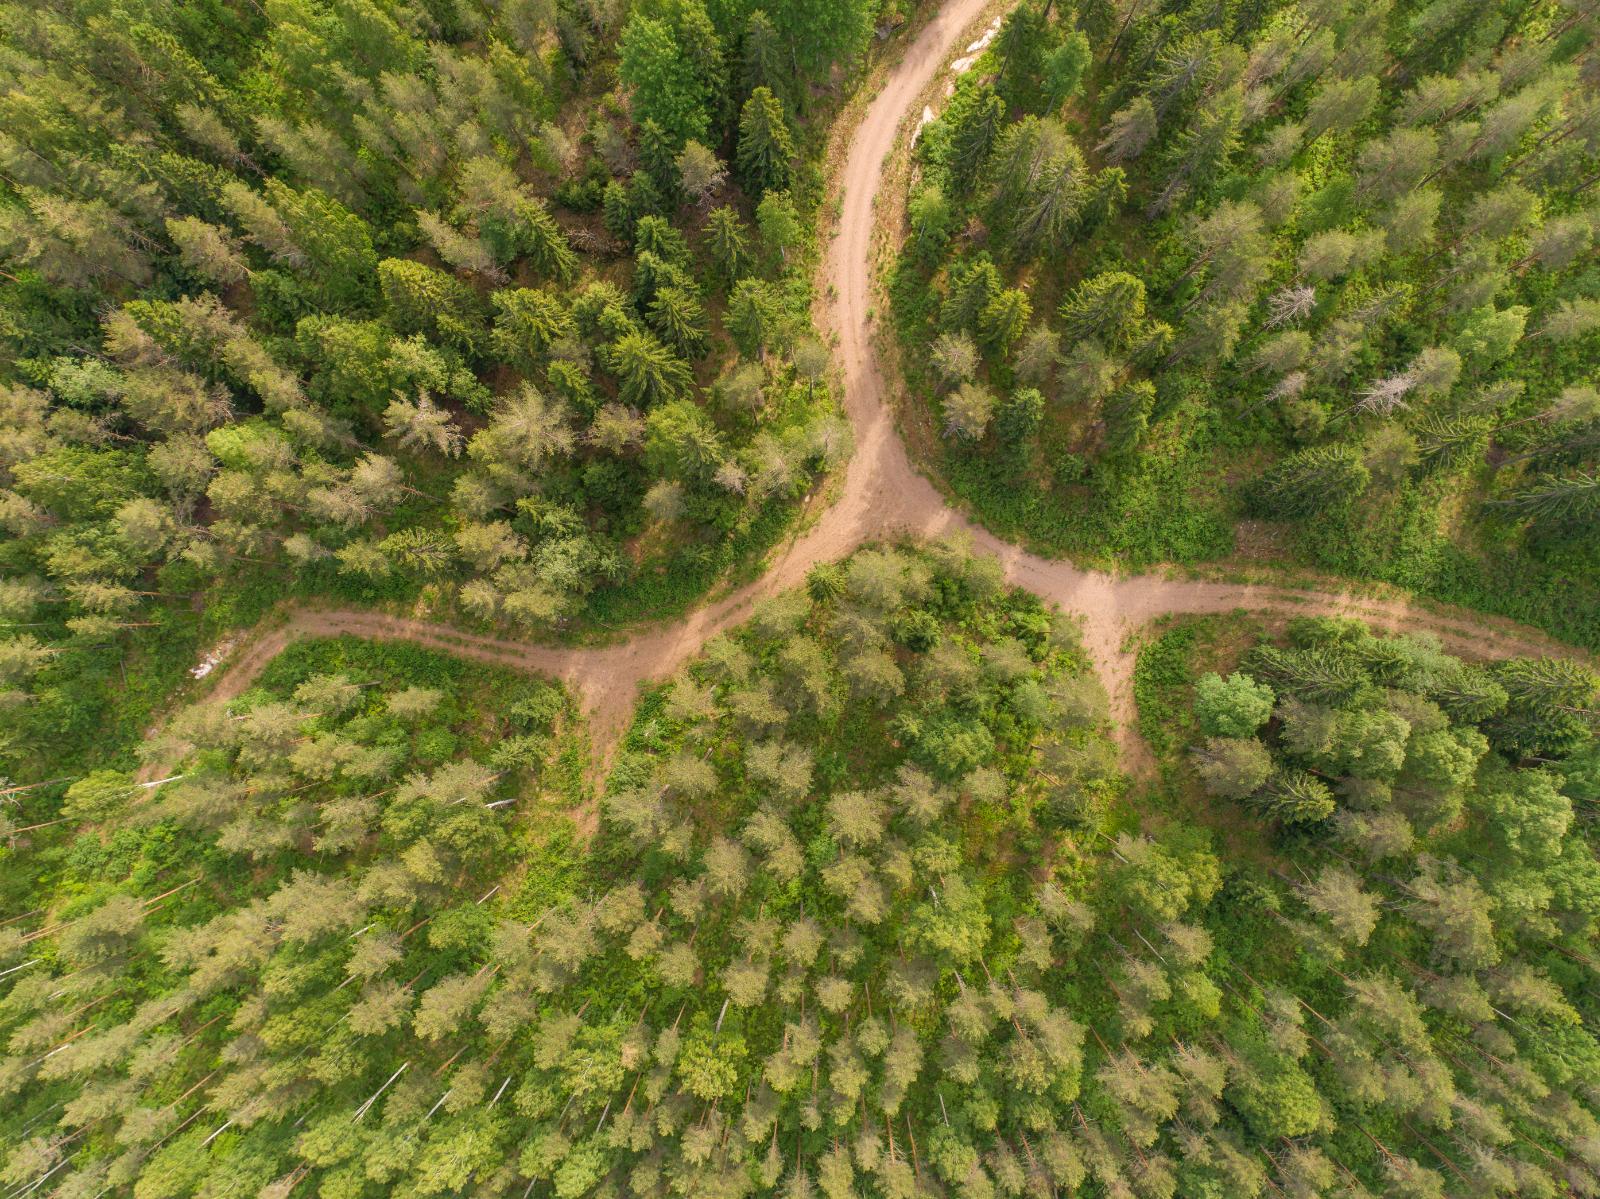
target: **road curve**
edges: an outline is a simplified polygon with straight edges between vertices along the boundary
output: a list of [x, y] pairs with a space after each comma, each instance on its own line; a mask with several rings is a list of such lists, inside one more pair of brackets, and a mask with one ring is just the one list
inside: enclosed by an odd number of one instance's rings
[[897, 431], [872, 333], [874, 213], [886, 162], [909, 112], [991, 0], [949, 0], [918, 33], [867, 108], [852, 138], [840, 181], [843, 198], [839, 227], [826, 255], [821, 282], [831, 298], [822, 318], [837, 336], [837, 367], [856, 443], [835, 502], [773, 558], [761, 578], [666, 625], [647, 629], [623, 642], [602, 647], [563, 648], [465, 632], [449, 626], [362, 610], [300, 608], [290, 611], [287, 622], [257, 633], [226, 663], [209, 696], [223, 702], [242, 693], [289, 640], [339, 634], [410, 641], [467, 658], [557, 678], [571, 687], [587, 714], [597, 753], [604, 753], [624, 730], [641, 682], [669, 676], [717, 633], [742, 621], [755, 601], [799, 584], [813, 564], [841, 559], [864, 541], [908, 534], [927, 537], [966, 535], [976, 550], [1000, 559], [1007, 579], [1081, 618], [1088, 651], [1108, 694], [1129, 766], [1142, 764], [1133, 719], [1131, 633], [1158, 616], [1248, 610], [1272, 615], [1348, 615], [1387, 629], [1434, 633], [1453, 652], [1480, 658], [1570, 652], [1536, 631], [1466, 612], [1445, 614], [1398, 600], [1378, 600], [1345, 593], [1165, 578], [1159, 575], [1117, 577], [1034, 555], [1001, 540], [954, 509], [912, 464]]

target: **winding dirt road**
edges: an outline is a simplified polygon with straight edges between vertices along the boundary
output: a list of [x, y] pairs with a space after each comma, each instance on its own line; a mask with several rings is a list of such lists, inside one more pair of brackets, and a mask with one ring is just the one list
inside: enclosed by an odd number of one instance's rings
[[931, 483], [914, 468], [898, 435], [872, 333], [874, 213], [886, 162], [899, 137], [910, 136], [904, 120], [991, 0], [949, 0], [914, 39], [866, 109], [849, 145], [841, 178], [843, 209], [821, 282], [831, 299], [822, 317], [837, 335], [837, 364], [856, 445], [834, 503], [776, 555], [760, 579], [698, 609], [668, 626], [646, 629], [625, 642], [596, 648], [561, 648], [468, 633], [443, 625], [359, 610], [296, 609], [283, 624], [257, 634], [226, 663], [209, 696], [224, 701], [242, 693], [289, 640], [339, 634], [410, 641], [467, 658], [558, 678], [574, 690], [588, 716], [597, 753], [605, 752], [623, 731], [641, 682], [669, 676], [715, 634], [742, 621], [755, 601], [800, 584], [813, 564], [841, 559], [864, 541], [908, 534], [925, 537], [966, 535], [976, 550], [1000, 559], [1007, 579], [1082, 619], [1085, 643], [1108, 694], [1129, 767], [1145, 764], [1133, 723], [1131, 632], [1163, 615], [1228, 612], [1241, 609], [1273, 615], [1352, 615], [1384, 629], [1433, 632], [1452, 652], [1479, 658], [1570, 652], [1536, 631], [1491, 618], [1333, 592], [1176, 579], [1151, 574], [1121, 578], [1034, 555], [1002, 541], [950, 507]]

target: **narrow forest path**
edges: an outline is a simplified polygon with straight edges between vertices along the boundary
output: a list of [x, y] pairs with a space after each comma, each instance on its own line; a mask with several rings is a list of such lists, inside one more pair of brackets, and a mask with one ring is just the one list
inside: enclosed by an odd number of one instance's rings
[[1339, 615], [1358, 617], [1383, 629], [1433, 633], [1453, 652], [1478, 659], [1570, 651], [1539, 632], [1493, 618], [1341, 592], [1167, 578], [1158, 574], [1118, 577], [1031, 554], [994, 536], [952, 508], [912, 463], [898, 434], [884, 376], [873, 343], [873, 243], [882, 174], [908, 113], [992, 0], [949, 0], [916, 36], [868, 106], [851, 139], [839, 184], [843, 196], [839, 226], [823, 263], [824, 321], [837, 336], [837, 366], [856, 445], [833, 504], [776, 554], [761, 578], [662, 627], [650, 628], [612, 646], [566, 648], [475, 634], [433, 623], [361, 610], [294, 608], [285, 623], [257, 633], [225, 662], [209, 697], [225, 702], [244, 691], [273, 657], [295, 638], [341, 634], [411, 641], [455, 655], [557, 678], [573, 689], [588, 717], [597, 757], [608, 753], [624, 729], [641, 683], [670, 675], [714, 635], [744, 620], [755, 601], [796, 586], [814, 564], [841, 559], [864, 541], [899, 536], [968, 536], [975, 550], [1000, 559], [1007, 579], [1082, 619], [1086, 647], [1108, 695], [1127, 767], [1139, 769], [1146, 760], [1134, 723], [1130, 635], [1159, 616], [1248, 610], [1272, 616]]

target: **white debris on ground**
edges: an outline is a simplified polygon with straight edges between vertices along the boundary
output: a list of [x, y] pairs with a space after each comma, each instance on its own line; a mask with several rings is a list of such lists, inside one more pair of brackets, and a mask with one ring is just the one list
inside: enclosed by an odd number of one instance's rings
[[233, 640], [226, 640], [221, 643], [203, 657], [198, 665], [191, 669], [190, 674], [195, 679], [202, 679], [208, 676], [226, 657], [234, 647]]
[[983, 35], [968, 46], [964, 56], [952, 62], [951, 73], [957, 75], [965, 73], [989, 45], [998, 32], [1002, 19], [997, 17]]
[[[955, 93], [955, 78], [968, 71], [988, 47], [999, 30], [1002, 18], [997, 17], [983, 34], [966, 48], [964, 55], [953, 62], [950, 69], [951, 79], [946, 85], [944, 94], [947, 99]], [[935, 114], [931, 106], [925, 106], [911, 139], [912, 146], [916, 145], [925, 127], [935, 119]]]

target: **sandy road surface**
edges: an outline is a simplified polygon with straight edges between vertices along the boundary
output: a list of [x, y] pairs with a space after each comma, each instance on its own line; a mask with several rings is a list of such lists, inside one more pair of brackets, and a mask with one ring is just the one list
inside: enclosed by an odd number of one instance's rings
[[443, 625], [358, 610], [296, 609], [286, 623], [259, 633], [225, 664], [210, 696], [224, 701], [240, 694], [290, 639], [341, 634], [407, 640], [468, 658], [558, 678], [573, 689], [588, 715], [597, 753], [605, 753], [624, 728], [641, 682], [670, 675], [712, 636], [744, 619], [754, 601], [799, 584], [813, 564], [841, 559], [863, 541], [903, 534], [927, 536], [966, 534], [977, 550], [1001, 559], [1008, 579], [1082, 619], [1087, 648], [1109, 695], [1129, 767], [1145, 763], [1133, 724], [1131, 632], [1162, 615], [1226, 612], [1243, 609], [1274, 615], [1349, 615], [1385, 629], [1433, 632], [1451, 651], [1481, 659], [1564, 651], [1543, 634], [1491, 618], [1333, 592], [1174, 579], [1151, 574], [1119, 578], [1030, 554], [995, 537], [952, 509], [911, 463], [897, 431], [872, 337], [873, 273], [871, 268], [875, 213], [886, 159], [903, 133], [903, 120], [990, 0], [949, 0], [916, 36], [867, 108], [852, 138], [841, 178], [843, 201], [838, 232], [825, 259], [822, 283], [831, 299], [822, 316], [837, 335], [837, 364], [856, 444], [836, 500], [808, 529], [777, 552], [760, 579], [665, 626], [644, 630], [623, 643], [595, 648], [561, 648], [468, 633]]

